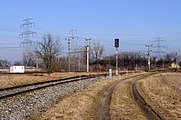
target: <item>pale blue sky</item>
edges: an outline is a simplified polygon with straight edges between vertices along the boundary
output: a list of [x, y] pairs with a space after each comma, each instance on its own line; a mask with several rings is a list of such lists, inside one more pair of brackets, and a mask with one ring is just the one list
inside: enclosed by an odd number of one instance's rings
[[[168, 42], [164, 45], [167, 45], [170, 50], [179, 50], [181, 43], [181, 0], [1, 0], [0, 3], [0, 59], [17, 60], [21, 59], [21, 49], [17, 48], [10, 48], [13, 47], [19, 47], [19, 42], [23, 41], [17, 37], [22, 31], [19, 26], [22, 24], [22, 20], [26, 18], [33, 18], [33, 20], [36, 24], [36, 28], [34, 30], [39, 33], [51, 33], [58, 36], [61, 38], [65, 54], [67, 51], [65, 37], [69, 36], [68, 35], [68, 31], [73, 28], [77, 30], [77, 36], [79, 36], [77, 43], [83, 45], [84, 43], [83, 38], [87, 37], [87, 38], [91, 37], [93, 42], [99, 42], [105, 46], [106, 52], [105, 54], [110, 54], [114, 52], [113, 41], [115, 37], [120, 37], [120, 51], [146, 51], [146, 47], [143, 45], [135, 45], [138, 44], [151, 44], [155, 37], [161, 37]], [[40, 40], [40, 36], [33, 39]]]

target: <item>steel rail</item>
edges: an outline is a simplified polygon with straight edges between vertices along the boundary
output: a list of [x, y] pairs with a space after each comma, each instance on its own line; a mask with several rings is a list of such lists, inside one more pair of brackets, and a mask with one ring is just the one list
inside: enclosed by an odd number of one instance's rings
[[[97, 77], [95, 76], [76, 76], [74, 77], [67, 78], [56, 80], [54, 80], [42, 82], [35, 83], [23, 85], [10, 87], [5, 88], [1, 88], [0, 91], [0, 99], [4, 99], [5, 98], [14, 96], [20, 94], [29, 92], [45, 88], [53, 86], [62, 84], [75, 82], [77, 81], [89, 79]], [[3, 95], [3, 92], [5, 92], [7, 93]], [[28, 88], [29, 87], [31, 88]]]

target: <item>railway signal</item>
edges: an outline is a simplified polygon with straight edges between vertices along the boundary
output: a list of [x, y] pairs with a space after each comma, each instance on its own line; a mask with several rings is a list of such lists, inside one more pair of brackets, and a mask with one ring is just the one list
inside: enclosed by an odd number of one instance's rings
[[118, 53], [119, 43], [119, 39], [117, 37], [115, 40], [116, 55], [116, 75], [118, 75]]
[[115, 39], [115, 48], [118, 48], [119, 46], [119, 39]]

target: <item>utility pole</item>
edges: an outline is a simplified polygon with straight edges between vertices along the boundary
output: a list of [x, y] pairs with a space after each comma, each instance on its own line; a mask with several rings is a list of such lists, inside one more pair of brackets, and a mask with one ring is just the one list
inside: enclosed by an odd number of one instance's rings
[[120, 74], [119, 73], [118, 68], [118, 53], [119, 43], [119, 39], [115, 39], [115, 43], [116, 53], [116, 75]]
[[150, 61], [151, 56], [150, 58], [150, 52], [153, 50], [149, 49], [154, 45], [146, 45], [146, 46], [148, 49], [148, 55], [147, 53], [148, 57], [148, 71], [150, 71], [151, 67], [151, 59]]
[[71, 66], [70, 61], [71, 63], [70, 54], [71, 49], [70, 46], [70, 39], [68, 37], [68, 65], [69, 73], [71, 71], [70, 66]]
[[178, 68], [177, 60], [178, 58], [178, 53], [176, 51], [176, 62], [175, 60], [176, 64], [176, 71]]
[[91, 38], [87, 39], [85, 37], [85, 40], [87, 43], [86, 49], [87, 48], [86, 50], [87, 54], [87, 72], [89, 72], [89, 61], [90, 57], [89, 59], [90, 55], [90, 42]]

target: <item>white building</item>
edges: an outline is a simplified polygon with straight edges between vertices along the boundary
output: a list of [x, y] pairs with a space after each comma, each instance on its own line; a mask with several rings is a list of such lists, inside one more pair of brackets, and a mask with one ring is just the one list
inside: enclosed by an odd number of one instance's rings
[[10, 73], [24, 73], [25, 71], [25, 66], [11, 66], [10, 69]]

